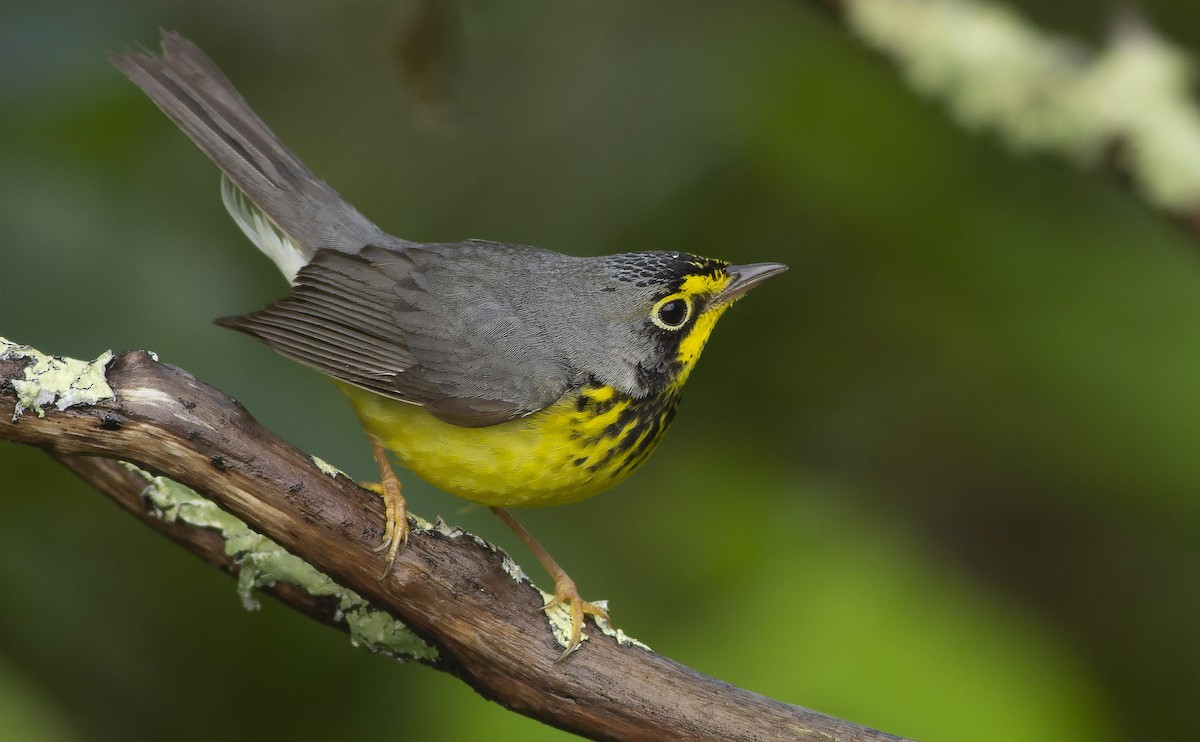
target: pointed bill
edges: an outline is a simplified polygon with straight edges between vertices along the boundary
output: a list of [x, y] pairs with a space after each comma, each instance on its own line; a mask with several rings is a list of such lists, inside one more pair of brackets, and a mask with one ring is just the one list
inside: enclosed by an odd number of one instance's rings
[[725, 270], [733, 279], [715, 299], [715, 303], [730, 303], [738, 298], [748, 291], [771, 277], [788, 270], [786, 264], [769, 262], [741, 265], [732, 265]]

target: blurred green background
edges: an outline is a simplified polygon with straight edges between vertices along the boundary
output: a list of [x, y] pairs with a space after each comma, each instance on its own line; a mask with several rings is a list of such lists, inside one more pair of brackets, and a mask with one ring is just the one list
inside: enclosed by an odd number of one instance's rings
[[[215, 168], [104, 58], [104, 51], [157, 43], [159, 26], [184, 33], [219, 62], [262, 116], [310, 166], [386, 230], [427, 242], [486, 237], [582, 254], [676, 248], [742, 261], [785, 260], [793, 268], [729, 312], [704, 356], [671, 435], [640, 473], [612, 492], [583, 504], [523, 514], [523, 520], [592, 598], [610, 598], [616, 624], [660, 651], [714, 676], [774, 697], [922, 740], [1198, 740], [1200, 732], [1200, 247], [1110, 179], [1007, 153], [991, 138], [964, 133], [810, 2], [655, 2], [240, 2], [8, 3], [0, 7], [0, 225], [4, 233], [0, 335], [58, 354], [93, 358], [105, 349], [149, 348], [228, 392], [285, 438], [365, 479], [373, 474], [369, 452], [347, 402], [320, 376], [209, 320], [254, 309], [284, 293], [284, 282], [222, 212]], [[145, 529], [30, 448], [0, 447], [0, 739], [558, 739], [567, 735], [505, 711], [443, 674], [353, 650], [343, 636], [272, 603], [247, 615], [229, 580]], [[409, 480], [410, 507], [502, 543], [545, 585], [531, 558], [491, 515]], [[1108, 11], [1090, 2], [1024, 0], [1016, 6], [1044, 27], [1095, 43], [1104, 39]], [[1200, 49], [1200, 5], [1142, 0], [1148, 18], [1188, 49]]]

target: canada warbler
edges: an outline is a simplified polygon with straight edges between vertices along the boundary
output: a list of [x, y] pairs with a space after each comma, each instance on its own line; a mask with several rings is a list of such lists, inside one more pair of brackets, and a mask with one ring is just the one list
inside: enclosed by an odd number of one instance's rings
[[570, 578], [503, 507], [558, 505], [588, 498], [620, 482], [649, 456], [671, 421], [684, 384], [721, 313], [749, 289], [787, 268], [778, 262], [740, 265], [679, 252], [656, 251], [581, 258], [524, 246], [478, 240], [441, 244], [412, 242], [384, 233], [317, 177], [279, 141], [200, 48], [176, 34], [165, 33], [162, 56], [139, 52], [112, 54], [113, 63], [135, 83], [221, 168], [223, 203], [250, 240], [277, 265], [292, 284], [291, 294], [259, 311], [216, 321], [258, 338], [278, 352], [326, 374], [350, 397], [370, 438], [379, 469], [387, 516], [383, 542], [388, 572], [407, 539], [408, 521], [399, 485], [383, 449], [390, 449], [408, 469], [449, 493], [491, 507], [522, 538], [556, 581], [552, 605], [566, 603], [574, 623], [564, 657], [579, 645], [584, 614], [605, 617], [603, 608], [584, 601]]

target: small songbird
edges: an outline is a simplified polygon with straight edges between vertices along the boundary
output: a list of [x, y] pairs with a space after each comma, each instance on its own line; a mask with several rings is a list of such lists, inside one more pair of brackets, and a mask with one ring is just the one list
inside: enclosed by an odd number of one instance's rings
[[198, 47], [177, 34], [164, 33], [162, 55], [131, 51], [111, 55], [113, 63], [146, 93], [221, 170], [223, 203], [249, 239], [277, 265], [293, 286], [290, 294], [259, 311], [216, 321], [251, 335], [284, 355], [328, 375], [351, 400], [367, 432], [381, 473], [380, 493], [385, 501], [386, 578], [407, 540], [408, 521], [398, 479], [389, 466], [385, 448], [421, 478], [458, 497], [491, 507], [524, 541], [556, 582], [549, 606], [566, 604], [574, 622], [563, 658], [579, 646], [585, 614], [607, 618], [604, 608], [581, 599], [574, 582], [504, 508], [565, 504], [594, 496], [624, 479], [650, 455], [671, 421], [684, 385], [720, 315], [745, 292], [787, 268], [778, 262], [741, 265], [674, 251], [637, 252], [597, 257], [574, 257], [532, 247], [480, 240], [436, 244], [413, 242], [384, 233], [311, 172], [263, 123], [213, 62]]

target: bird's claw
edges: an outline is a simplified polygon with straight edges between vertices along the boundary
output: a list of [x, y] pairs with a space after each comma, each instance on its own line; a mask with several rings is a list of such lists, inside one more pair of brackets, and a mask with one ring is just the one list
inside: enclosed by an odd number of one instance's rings
[[385, 552], [385, 567], [378, 579], [383, 580], [391, 574], [396, 560], [407, 546], [409, 530], [405, 500], [402, 495], [400, 481], [391, 468], [382, 446], [372, 437], [371, 443], [381, 474], [381, 482], [362, 484], [366, 488], [383, 497], [385, 508], [385, 523], [381, 542], [373, 549], [374, 553]]
[[601, 604], [588, 602], [581, 597], [573, 580], [563, 575], [556, 582], [554, 595], [541, 609], [546, 610], [565, 604], [571, 618], [571, 628], [566, 647], [556, 662], [564, 660], [579, 647], [583, 639], [582, 632], [585, 616], [590, 615], [595, 619], [608, 622], [609, 616], [606, 608]]

